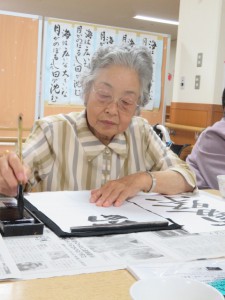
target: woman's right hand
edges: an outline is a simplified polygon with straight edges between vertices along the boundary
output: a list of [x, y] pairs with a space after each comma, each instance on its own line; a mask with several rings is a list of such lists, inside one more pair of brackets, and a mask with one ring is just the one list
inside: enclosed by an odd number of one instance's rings
[[12, 152], [10, 152], [3, 154], [0, 158], [0, 194], [3, 194], [7, 196], [17, 196], [18, 184], [20, 181], [22, 184], [26, 184], [28, 180], [29, 169], [22, 164], [19, 158], [16, 153]]

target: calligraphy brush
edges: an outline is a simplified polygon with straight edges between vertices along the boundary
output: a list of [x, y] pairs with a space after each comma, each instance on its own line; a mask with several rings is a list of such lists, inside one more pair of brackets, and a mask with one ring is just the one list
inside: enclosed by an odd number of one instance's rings
[[[24, 216], [24, 199], [23, 190], [23, 186], [22, 182], [19, 182], [18, 187], [17, 202], [18, 200], [18, 209], [21, 220]], [[23, 115], [21, 114], [19, 114], [18, 119], [18, 155], [21, 162], [22, 164], [22, 130], [23, 126], [22, 125], [23, 119]]]

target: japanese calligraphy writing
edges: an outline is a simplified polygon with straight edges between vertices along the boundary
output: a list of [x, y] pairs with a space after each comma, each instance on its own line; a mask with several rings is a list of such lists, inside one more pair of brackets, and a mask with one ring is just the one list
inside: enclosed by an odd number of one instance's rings
[[137, 34], [133, 32], [127, 31], [123, 31], [119, 30], [118, 33], [118, 43], [121, 44], [126, 44], [132, 47], [138, 44], [137, 41]]
[[124, 224], [132, 224], [137, 222], [129, 220], [127, 217], [120, 215], [101, 215], [99, 219], [97, 216], [90, 216], [88, 217], [88, 221], [92, 222], [93, 224], [91, 225], [96, 226], [107, 225]]
[[170, 213], [174, 212], [178, 213], [179, 212], [191, 214], [193, 214], [211, 223], [212, 226], [219, 226], [217, 227], [225, 226], [225, 212], [221, 211], [218, 210], [212, 207], [207, 203], [202, 202], [198, 199], [190, 199], [189, 197], [185, 196], [164, 196], [164, 200], [148, 199], [146, 200], [154, 202], [152, 206], [157, 207], [155, 206], [166, 208], [166, 211]]
[[163, 57], [159, 54], [163, 45], [159, 45], [157, 36], [148, 35], [147, 33], [143, 34], [133, 31], [127, 30], [123, 30], [119, 28], [105, 27], [91, 24], [83, 23], [57, 21], [52, 20], [46, 23], [45, 38], [46, 42], [45, 65], [44, 92], [44, 99], [50, 104], [83, 104], [81, 97], [81, 85], [80, 80], [83, 73], [90, 65], [90, 61], [93, 54], [98, 48], [106, 45], [121, 44], [126, 44], [132, 47], [136, 45], [145, 45], [151, 50], [153, 57], [153, 78], [152, 82], [151, 95], [150, 99], [158, 99], [160, 102], [161, 94], [161, 67], [158, 66]]
[[50, 85], [49, 89], [50, 95], [50, 103], [58, 102], [60, 98], [61, 99], [68, 99], [68, 88], [70, 73], [69, 74], [70, 56], [71, 41], [70, 43], [71, 36], [71, 30], [66, 25], [62, 24], [55, 24], [52, 28], [52, 50], [50, 58]]
[[85, 69], [89, 67], [91, 57], [94, 51], [94, 26], [78, 25], [74, 27], [75, 33], [74, 53], [73, 74], [73, 94], [75, 99], [80, 98], [81, 91], [80, 78], [81, 74], [83, 73]]
[[97, 30], [97, 42], [98, 46], [111, 45], [115, 43], [115, 41], [116, 31], [114, 30], [105, 30], [100, 28], [98, 29]]

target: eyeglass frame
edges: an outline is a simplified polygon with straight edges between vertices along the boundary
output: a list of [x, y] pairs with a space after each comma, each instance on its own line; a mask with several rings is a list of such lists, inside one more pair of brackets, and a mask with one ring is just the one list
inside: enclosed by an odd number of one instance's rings
[[[122, 108], [122, 106], [120, 106], [122, 102], [120, 101], [124, 99], [123, 97], [125, 96], [120, 97], [117, 101], [115, 101], [115, 97], [113, 95], [109, 94], [104, 96], [110, 96], [111, 98], [110, 100], [105, 101], [105, 103], [102, 103], [98, 102], [98, 105], [99, 103], [101, 107], [106, 107], [110, 105], [114, 102], [117, 103], [117, 106], [120, 111], [127, 113], [132, 113], [131, 109], [130, 111]], [[140, 104], [137, 104], [137, 102], [140, 98], [140, 96], [136, 98], [138, 99], [133, 102], [135, 103], [130, 103], [129, 105], [133, 106], [135, 112], [140, 106]], [[98, 91], [101, 90], [105, 90], [102, 88], [96, 88], [95, 84], [93, 84], [92, 87], [93, 92], [97, 95], [99, 95]], [[101, 97], [101, 93], [100, 95]], [[99, 100], [98, 98], [97, 100]], [[108, 103], [106, 102], [108, 101]], [[103, 96], [105, 95], [102, 95]]]

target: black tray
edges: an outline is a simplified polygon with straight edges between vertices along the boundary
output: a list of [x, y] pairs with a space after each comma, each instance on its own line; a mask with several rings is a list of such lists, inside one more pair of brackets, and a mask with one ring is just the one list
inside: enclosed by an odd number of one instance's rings
[[13, 236], [32, 235], [36, 235], [43, 234], [43, 232], [44, 224], [30, 211], [26, 208], [24, 210], [24, 214], [23, 218], [20, 218], [18, 207], [12, 206], [14, 207], [1, 207], [0, 210], [0, 231], [3, 236]]

